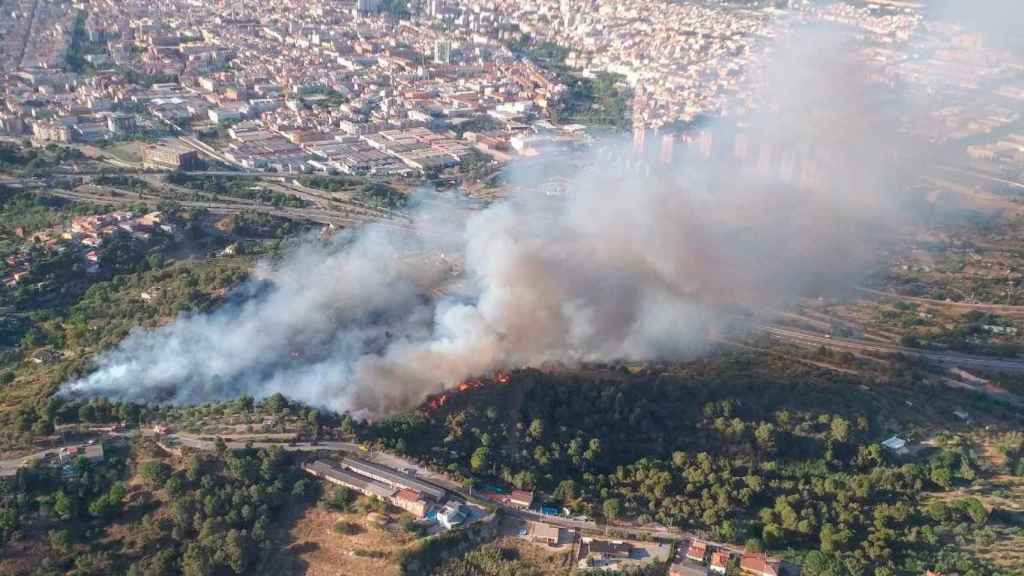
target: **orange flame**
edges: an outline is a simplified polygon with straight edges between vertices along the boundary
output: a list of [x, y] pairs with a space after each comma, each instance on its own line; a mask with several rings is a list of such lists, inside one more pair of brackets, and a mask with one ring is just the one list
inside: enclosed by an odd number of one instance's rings
[[425, 412], [430, 413], [435, 411], [444, 406], [448, 399], [448, 393], [443, 393], [439, 395], [429, 399], [424, 407]]

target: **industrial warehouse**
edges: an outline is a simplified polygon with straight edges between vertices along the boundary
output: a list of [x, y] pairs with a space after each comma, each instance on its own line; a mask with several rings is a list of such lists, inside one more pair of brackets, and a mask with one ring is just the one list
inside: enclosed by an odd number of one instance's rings
[[342, 458], [340, 466], [320, 460], [305, 465], [304, 469], [311, 474], [335, 484], [355, 490], [364, 495], [378, 497], [420, 518], [426, 517], [432, 509], [442, 503], [446, 495], [445, 490], [417, 479], [411, 476], [380, 465], [353, 458]]

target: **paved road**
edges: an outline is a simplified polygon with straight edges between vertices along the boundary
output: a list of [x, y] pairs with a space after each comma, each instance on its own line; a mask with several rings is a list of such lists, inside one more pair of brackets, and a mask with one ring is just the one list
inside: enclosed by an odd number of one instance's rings
[[[340, 451], [356, 453], [364, 452], [358, 444], [346, 442], [332, 441], [321, 441], [314, 445], [308, 442], [272, 441], [255, 441], [251, 442], [230, 440], [225, 442], [228, 448], [232, 450], [246, 449], [250, 445], [254, 448], [267, 448], [278, 446], [290, 451]], [[169, 434], [164, 437], [173, 440], [183, 446], [195, 449], [211, 451], [215, 449], [215, 441], [201, 439], [213, 435]]]
[[1006, 315], [1024, 315], [1024, 306], [994, 304], [988, 303], [975, 303], [957, 302], [916, 297], [902, 295], [896, 293], [876, 290], [857, 286], [857, 290], [864, 293], [892, 299], [939, 307], [944, 307], [969, 310], [991, 311]]
[[244, 167], [232, 161], [225, 156], [219, 153], [214, 149], [197, 138], [190, 136], [180, 136], [179, 140], [187, 146], [212, 157], [226, 165], [233, 166], [244, 169]]
[[317, 208], [291, 208], [257, 204], [243, 200], [231, 200], [231, 202], [213, 202], [178, 200], [147, 194], [128, 193], [121, 196], [108, 196], [98, 193], [91, 193], [81, 189], [73, 191], [55, 190], [46, 191], [51, 195], [79, 201], [104, 204], [124, 204], [141, 203], [154, 206], [162, 200], [172, 199], [180, 206], [192, 208], [203, 208], [214, 214], [235, 214], [245, 212], [257, 212], [289, 219], [342, 226], [361, 224], [372, 222], [379, 226], [404, 231], [410, 231], [412, 227], [400, 223], [383, 220], [375, 216], [353, 216], [337, 211], [329, 211]]
[[[312, 452], [323, 451], [342, 452], [399, 470], [410, 471], [418, 478], [441, 487], [466, 499], [479, 503], [484, 501], [467, 491], [462, 484], [442, 474], [436, 472], [416, 462], [394, 454], [376, 451], [370, 453], [359, 444], [339, 441], [321, 441], [314, 445], [308, 442], [226, 441], [227, 449], [236, 450], [248, 448], [267, 448], [278, 446], [287, 451]], [[573, 530], [595, 532], [603, 532], [606, 528], [665, 539], [682, 540], [700, 536], [691, 533], [668, 527], [627, 526], [603, 526], [591, 521], [584, 521], [566, 517], [545, 515], [532, 510], [524, 510], [493, 502], [489, 502], [503, 509], [507, 515], [526, 521], [542, 522]], [[199, 450], [212, 451], [216, 448], [215, 441], [203, 440], [200, 436], [189, 434], [168, 434], [163, 438], [174, 440], [177, 445]], [[53, 448], [12, 459], [0, 460], [0, 471], [18, 469], [24, 466], [26, 461], [44, 457], [47, 453], [57, 453], [60, 448]], [[130, 430], [119, 435], [129, 437], [139, 434], [139, 430]], [[68, 449], [74, 449], [87, 443], [69, 444]], [[725, 547], [730, 546], [722, 542], [716, 546]]]
[[[461, 483], [416, 462], [391, 453], [377, 451], [369, 452], [357, 443], [334, 441], [322, 441], [315, 445], [305, 442], [296, 442], [292, 443], [284, 442], [251, 442], [253, 448], [266, 448], [277, 446], [289, 451], [313, 452], [322, 451], [345, 452], [360, 458], [396, 469], [412, 472], [416, 477], [459, 495], [468, 500], [482, 502], [483, 500], [466, 490]], [[523, 510], [498, 503], [490, 502], [504, 509], [508, 515], [527, 521], [544, 522], [570, 529], [602, 532], [606, 527], [591, 521], [584, 521], [558, 516], [549, 516], [530, 510]], [[695, 536], [676, 529], [632, 526], [615, 526], [614, 529], [664, 538], [679, 539]], [[189, 434], [169, 434], [165, 438], [174, 439], [182, 446], [200, 450], [211, 451], [215, 449], [215, 442], [201, 439], [197, 436]], [[250, 443], [239, 441], [229, 441], [225, 443], [229, 449], [235, 450], [247, 448]]]
[[976, 369], [1017, 374], [1024, 374], [1024, 361], [1016, 359], [1008, 359], [951, 352], [933, 351], [854, 339], [827, 337], [813, 333], [789, 328], [765, 327], [765, 332], [777, 339], [799, 345], [818, 347], [822, 346], [859, 352], [872, 352], [888, 354], [902, 354], [926, 359], [942, 365], [967, 369]]
[[[62, 446], [38, 451], [15, 458], [0, 460], [0, 476], [4, 475], [4, 473], [22, 468], [29, 462], [44, 458], [47, 454], [58, 454], [66, 446]], [[79, 442], [81, 443], [68, 444], [66, 448], [70, 451], [81, 447], [88, 446], [87, 442]]]
[[1024, 183], [999, 177], [993, 176], [974, 170], [966, 169], [953, 166], [941, 165], [937, 165], [936, 168], [947, 171], [958, 173], [964, 175], [973, 177], [995, 183], [1003, 184], [1012, 187], [1024, 189]]

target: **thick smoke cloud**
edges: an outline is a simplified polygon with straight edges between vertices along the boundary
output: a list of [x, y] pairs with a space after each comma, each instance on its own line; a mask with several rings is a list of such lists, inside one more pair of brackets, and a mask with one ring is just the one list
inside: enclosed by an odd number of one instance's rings
[[558, 194], [545, 194], [528, 185], [536, 174], [558, 166], [511, 166], [509, 177], [521, 192], [478, 212], [452, 202], [423, 202], [412, 213], [412, 233], [377, 224], [327, 242], [308, 241], [276, 267], [267, 267], [229, 303], [210, 314], [186, 317], [155, 331], [138, 331], [98, 359], [94, 373], [67, 386], [65, 391], [136, 399], [196, 402], [229, 398], [245, 393], [259, 397], [279, 392], [316, 405], [375, 416], [407, 408], [466, 378], [495, 370], [543, 363], [685, 358], [703, 352], [739, 307], [760, 311], [806, 292], [824, 291], [856, 278], [869, 262], [871, 241], [900, 223], [900, 177], [908, 162], [889, 153], [899, 136], [860, 80], [866, 74], [842, 55], [850, 53], [838, 41], [821, 42], [817, 35], [780, 50], [764, 76], [760, 100], [766, 113], [747, 120], [738, 137], [733, 126], [719, 128], [705, 145], [691, 145], [671, 167], [658, 164], [625, 142], [604, 142]]
[[930, 5], [930, 11], [934, 19], [959, 26], [967, 32], [980, 35], [990, 46], [1008, 49], [1017, 55], [1024, 55], [1024, 37], [1021, 33], [1021, 28], [1024, 24], [1024, 3], [1019, 0], [934, 0]]

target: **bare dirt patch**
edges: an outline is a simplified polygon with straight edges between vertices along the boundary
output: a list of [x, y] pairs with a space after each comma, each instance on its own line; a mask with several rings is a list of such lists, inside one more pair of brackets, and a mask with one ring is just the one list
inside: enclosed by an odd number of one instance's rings
[[[307, 575], [312, 576], [398, 576], [399, 571], [395, 556], [401, 550], [415, 538], [395, 526], [381, 527], [363, 514], [346, 514], [335, 512], [319, 506], [309, 508], [290, 531], [292, 552], [301, 560], [308, 564]], [[357, 534], [339, 534], [334, 528], [340, 521], [358, 526]]]
[[503, 537], [495, 542], [496, 546], [505, 551], [514, 551], [514, 556], [530, 566], [538, 569], [543, 576], [568, 576], [573, 569], [572, 556], [573, 545], [562, 545], [557, 549], [542, 545], [537, 545], [516, 537]]

